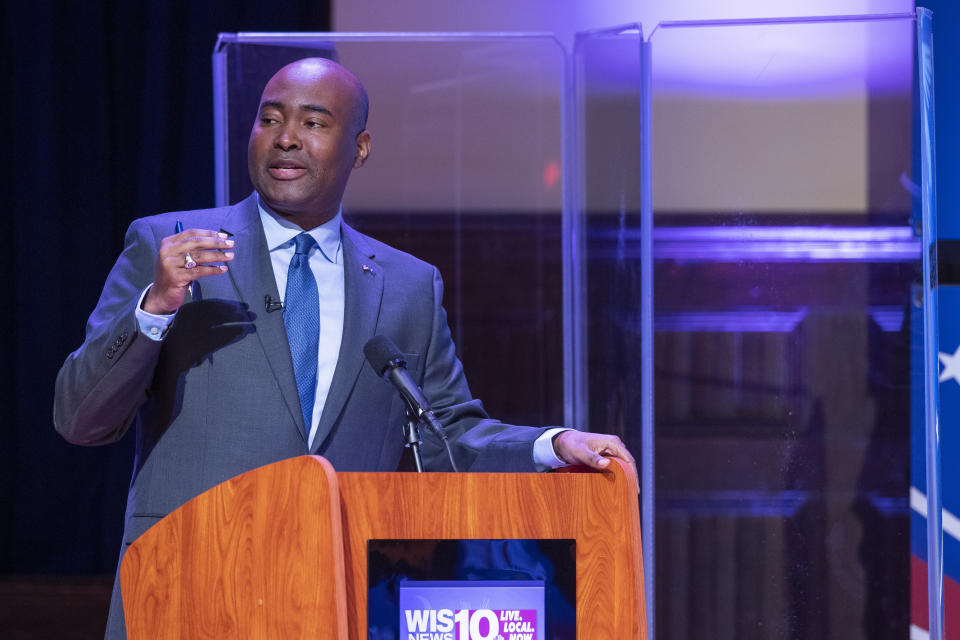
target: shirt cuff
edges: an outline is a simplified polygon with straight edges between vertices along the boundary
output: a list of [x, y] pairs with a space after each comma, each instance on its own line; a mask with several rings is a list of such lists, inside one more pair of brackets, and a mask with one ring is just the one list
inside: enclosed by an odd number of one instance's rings
[[568, 466], [568, 464], [557, 456], [552, 444], [552, 440], [555, 435], [564, 431], [573, 430], [568, 428], [550, 428], [537, 438], [533, 446], [533, 456], [534, 462], [538, 471], [543, 471], [549, 469], [554, 469]]
[[142, 302], [152, 286], [152, 282], [143, 291], [138, 299], [135, 312], [135, 316], [138, 326], [139, 331], [148, 338], [155, 341], [161, 341], [165, 336], [170, 325], [176, 314], [164, 315], [158, 315], [149, 313], [142, 309]]

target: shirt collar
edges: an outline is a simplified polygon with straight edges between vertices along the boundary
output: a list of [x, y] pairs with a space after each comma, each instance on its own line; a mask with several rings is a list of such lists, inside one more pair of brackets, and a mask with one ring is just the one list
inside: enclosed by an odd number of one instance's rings
[[[261, 223], [263, 228], [269, 252], [292, 243], [294, 238], [305, 230], [275, 213], [257, 194], [257, 201]], [[340, 262], [342, 206], [333, 218], [317, 227], [307, 232], [316, 240], [321, 253], [329, 262], [336, 264]]]

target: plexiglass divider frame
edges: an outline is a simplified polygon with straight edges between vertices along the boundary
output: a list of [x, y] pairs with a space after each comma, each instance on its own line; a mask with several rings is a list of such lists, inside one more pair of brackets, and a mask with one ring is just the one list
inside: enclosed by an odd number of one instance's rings
[[[697, 278], [707, 288], [724, 284], [698, 268], [712, 256], [731, 269], [747, 269], [744, 285], [760, 287], [759, 298], [764, 298], [762, 279], [753, 270], [777, 271], [789, 262], [776, 251], [788, 250], [816, 275], [818, 265], [853, 265], [858, 259], [872, 262], [853, 278], [858, 282], [871, 282], [870, 293], [890, 277], [901, 285], [913, 269], [926, 279], [935, 274], [935, 244], [901, 234], [902, 198], [871, 186], [870, 172], [882, 171], [869, 131], [892, 116], [885, 109], [886, 89], [872, 93], [877, 76], [865, 77], [865, 96], [880, 96], [875, 105], [867, 98], [868, 130], [857, 139], [867, 148], [866, 175], [856, 176], [868, 194], [862, 210], [841, 201], [837, 230], [824, 230], [822, 214], [831, 207], [822, 202], [802, 201], [793, 215], [787, 209], [770, 213], [783, 223], [765, 218], [763, 203], [730, 201], [729, 193], [709, 212], [700, 211], [680, 220], [661, 196], [666, 192], [656, 171], [675, 167], [685, 142], [671, 139], [678, 129], [660, 126], [667, 106], [676, 115], [690, 104], [657, 104], [664, 68], [657, 63], [670, 60], [670, 33], [689, 34], [711, 30], [741, 30], [790, 28], [800, 26], [829, 30], [846, 24], [863, 44], [861, 28], [869, 31], [879, 24], [913, 23], [914, 14], [660, 24], [645, 41], [639, 24], [578, 34], [573, 50], [567, 53], [550, 34], [223, 34], [214, 55], [218, 204], [229, 200], [228, 126], [226, 117], [227, 47], [233, 44], [315, 47], [318, 43], [498, 42], [533, 41], [549, 43], [563, 60], [549, 74], [560, 82], [555, 98], [563, 113], [549, 122], [562, 147], [561, 242], [554, 244], [562, 271], [562, 336], [554, 332], [550, 340], [563, 343], [562, 422], [620, 434], [640, 456], [646, 582], [648, 597], [649, 638], [654, 638], [655, 603], [664, 619], [658, 624], [666, 637], [723, 637], [734, 633], [736, 618], [751, 619], [763, 626], [759, 637], [830, 637], [868, 629], [869, 624], [855, 625], [836, 612], [843, 607], [834, 601], [830, 612], [823, 604], [838, 580], [855, 591], [863, 586], [842, 572], [851, 562], [837, 560], [836, 536], [852, 535], [832, 526], [829, 514], [842, 512], [830, 506], [829, 490], [813, 501], [819, 505], [810, 514], [809, 495], [817, 476], [844, 462], [831, 447], [843, 450], [842, 432], [821, 438], [813, 447], [811, 433], [828, 432], [823, 415], [833, 410], [824, 404], [807, 411], [802, 424], [795, 418], [773, 428], [748, 410], [752, 405], [786, 411], [803, 409], [794, 396], [808, 392], [798, 375], [811, 373], [810, 359], [828, 361], [832, 330], [854, 323], [858, 340], [883, 343], [883, 348], [871, 348], [868, 358], [887, 358], [904, 314], [896, 309], [894, 293], [881, 291], [880, 300], [862, 298], [868, 328], [843, 313], [813, 309], [818, 302], [799, 304], [785, 293], [758, 305], [738, 304], [731, 308], [678, 309], [681, 299], [697, 300]], [[730, 410], [731, 399], [711, 386], [710, 378], [727, 374], [709, 364], [723, 361], [727, 355], [740, 360], [740, 377], [727, 379], [746, 400], [729, 416], [745, 415], [754, 422], [741, 428], [767, 428], [760, 440], [778, 440], [795, 453], [782, 460], [783, 476], [791, 476], [796, 485], [751, 487], [753, 502], [743, 502], [744, 490], [717, 483], [708, 501], [672, 488], [679, 475], [697, 475], [705, 441], [715, 459], [764, 455], [754, 440], [737, 441], [737, 431], [721, 416], [705, 416], [714, 432], [704, 431], [695, 420], [674, 420], [680, 396], [703, 396], [703, 401]], [[707, 612], [681, 609], [686, 603], [703, 607], [702, 593], [692, 590], [684, 600], [669, 588], [678, 571], [690, 580], [716, 583], [730, 568], [723, 558], [746, 554], [768, 559], [783, 576], [773, 582], [751, 572], [759, 568], [747, 562], [737, 570], [756, 582], [752, 595], [734, 594], [732, 601], [715, 593]], [[936, 438], [937, 393], [928, 386], [936, 383], [936, 342], [929, 324], [931, 315], [935, 323], [936, 283], [925, 280], [923, 306], [926, 323], [922, 356], [926, 375], [925, 410], [929, 459], [939, 460]], [[742, 382], [751, 368], [743, 363], [745, 341], [784, 360], [777, 382], [787, 393], [774, 402], [761, 397], [764, 388]], [[686, 350], [706, 349], [708, 356], [699, 379], [694, 369], [678, 374], [689, 378], [686, 390], [677, 391], [675, 377], [659, 385], [657, 374], [679, 352], [677, 336], [686, 336]], [[930, 119], [922, 124], [921, 144], [930, 179], [922, 180], [923, 232], [936, 228], [932, 200], [932, 97], [929, 93]], [[758, 527], [749, 520], [767, 514], [787, 521], [805, 519], [806, 523], [781, 525], [778, 542], [752, 547]], [[902, 501], [858, 487], [852, 509], [877, 509], [901, 515]], [[712, 538], [697, 524], [678, 529], [674, 522], [686, 509], [713, 509], [712, 524], [723, 535]], [[599, 77], [613, 69], [625, 74], [612, 79], [625, 92], [622, 99], [607, 100], [601, 85], [611, 79]], [[757, 340], [756, 334], [785, 334], [798, 329], [805, 335], [784, 346]], [[942, 602], [934, 587], [943, 579], [931, 574], [931, 620], [942, 615]], [[707, 47], [686, 59], [687, 69], [717, 61]], [[691, 214], [690, 202], [705, 192], [696, 183], [676, 196]], [[730, 507], [748, 522], [748, 528], [734, 531], [723, 510]], [[891, 455], [883, 438], [868, 438], [870, 451], [879, 458]], [[688, 555], [697, 575], [688, 575], [672, 561], [679, 555]], [[686, 437], [691, 446], [684, 448], [668, 437], [664, 448], [664, 428]], [[708, 142], [718, 131], [698, 130], [695, 117], [688, 128]], [[730, 88], [718, 88], [718, 77], [701, 78], [710, 88], [730, 96]], [[752, 42], [774, 42], [775, 34], [754, 31]], [[924, 15], [917, 22], [917, 43], [925, 42]], [[683, 628], [666, 627], [681, 614], [689, 617]], [[451, 204], [464, 210], [475, 204], [469, 196]], [[938, 498], [939, 480], [930, 479], [931, 502]], [[657, 587], [654, 572], [668, 573], [667, 584]], [[878, 580], [868, 567], [861, 570], [860, 580]], [[808, 346], [814, 345], [799, 365], [789, 365]], [[724, 339], [739, 334], [740, 351]], [[789, 39], [785, 45], [803, 48], [802, 40]], [[899, 574], [887, 580], [900, 583], [910, 577]], [[815, 536], [805, 533], [804, 526], [819, 527]], [[873, 410], [882, 412], [894, 405], [881, 403]], [[830, 587], [818, 595], [811, 590], [817, 585]], [[875, 603], [867, 603], [862, 610], [876, 613]], [[910, 47], [893, 56], [913, 56]], [[931, 536], [940, 524], [930, 518]], [[683, 277], [684, 269], [694, 269], [693, 277]], [[665, 295], [663, 304], [654, 309], [654, 301]], [[760, 364], [769, 367], [771, 356], [767, 354]], [[922, 54], [918, 59], [922, 71], [927, 63]], [[659, 548], [653, 535], [661, 527]], [[457, 215], [455, 224], [462, 230], [463, 220]], [[930, 561], [931, 572], [943, 564]], [[829, 41], [823, 41], [822, 50], [830, 51]], [[852, 82], [849, 76], [833, 88]], [[546, 393], [548, 403], [560, 397]], [[749, 609], [756, 596], [759, 609]], [[817, 579], [803, 581], [803, 572]], [[781, 621], [764, 616], [779, 613]], [[875, 204], [882, 213], [869, 214]], [[552, 169], [544, 164], [544, 179]], [[795, 560], [795, 571], [785, 564]], [[814, 55], [814, 65], [824, 62]]]
[[[279, 65], [314, 54], [340, 60], [363, 80], [371, 96], [373, 151], [366, 165], [352, 175], [344, 200], [344, 214], [362, 230], [437, 265], [446, 279], [445, 307], [473, 391], [496, 417], [523, 424], [577, 424], [577, 372], [581, 370], [572, 292], [576, 280], [569, 184], [562, 176], [570, 173], [568, 141], [571, 91], [569, 56], [556, 38], [549, 33], [320, 33], [221, 33], [213, 54], [216, 178], [217, 203], [235, 201], [249, 192], [245, 160], [246, 140], [260, 88]], [[483, 293], [482, 273], [493, 281], [515, 285], [496, 293]], [[500, 335], [485, 327], [499, 327]]]
[[[581, 33], [573, 52], [578, 71], [605, 41], [622, 39], [622, 55], [613, 65], [593, 64], [597, 78], [577, 77], [580, 92], [629, 67], [642, 93], [620, 98], [621, 115], [645, 113], [634, 133], [633, 175], [653, 200], [652, 261], [656, 284], [633, 289], [644, 271], [643, 198], [605, 177], [609, 157], [588, 150], [581, 154], [580, 209], [585, 230], [589, 380], [628, 379], [652, 410], [641, 380], [655, 379], [655, 435], [631, 446], [641, 451], [642, 505], [655, 505], [657, 539], [644, 517], [644, 553], [660, 561], [646, 576], [647, 591], [659, 600], [647, 611], [651, 629], [672, 638], [750, 635], [749, 618], [764, 626], [760, 637], [901, 637], [909, 625], [908, 518], [909, 417], [905, 413], [913, 392], [923, 395], [928, 457], [936, 454], [936, 341], [928, 324], [920, 330], [927, 344], [909, 343], [904, 303], [912, 279], [936, 274], [935, 252], [910, 229], [911, 206], [931, 203], [930, 189], [911, 202], [910, 139], [913, 13], [660, 23], [640, 49], [630, 28]], [[646, 323], [655, 327], [654, 367], [633, 351], [642, 372], [598, 372], [617, 363], [627, 333], [643, 336]], [[590, 423], [599, 422], [596, 407], [611, 407], [627, 422], [644, 424], [644, 414], [623, 399], [623, 389], [590, 384]], [[829, 370], [846, 347], [860, 362], [823, 379], [870, 380], [848, 399], [810, 378], [816, 370]], [[766, 467], [779, 456], [782, 471], [764, 475], [742, 470], [748, 486], [729, 486], [720, 462]], [[753, 595], [730, 588], [727, 596], [702, 586], [730, 587], [730, 570], [756, 577]], [[743, 559], [747, 539], [779, 577], [772, 580]], [[897, 555], [878, 560], [878, 535], [898, 535]], [[909, 360], [923, 361], [924, 384], [901, 384]], [[578, 96], [578, 106], [594, 104], [594, 121], [612, 113], [599, 96]], [[782, 521], [778, 533], [749, 535], [762, 519]], [[839, 416], [858, 404], [875, 417], [845, 422]], [[678, 522], [698, 509], [716, 527]], [[852, 536], [865, 532], [860, 547], [837, 544], [837, 536]], [[935, 315], [936, 295], [922, 297], [924, 318]], [[879, 575], [896, 574], [895, 587], [878, 587]], [[932, 142], [931, 126], [924, 122], [919, 144]], [[936, 562], [931, 555], [931, 592], [936, 600]], [[886, 145], [899, 164], [883, 164]], [[924, 209], [922, 228], [933, 229], [934, 221]], [[738, 279], [755, 301], [730, 286]], [[619, 276], [609, 287], [593, 276]], [[700, 352], [701, 362], [689, 364], [683, 357]], [[885, 471], [876, 461], [886, 456], [893, 466]], [[860, 285], [830, 287], [849, 278]], [[931, 620], [943, 608], [931, 601]], [[740, 46], [740, 60], [727, 54]], [[927, 521], [932, 536], [940, 525]]]
[[943, 638], [944, 618], [943, 501], [942, 496], [940, 425], [939, 346], [940, 342], [939, 319], [939, 295], [937, 275], [936, 159], [935, 144], [933, 35], [932, 14], [928, 9], [917, 7], [916, 13], [917, 78], [919, 87], [921, 190], [923, 261], [924, 377], [924, 418], [927, 502], [926, 519], [927, 541], [927, 581], [929, 637], [938, 640]]
[[[580, 251], [583, 299], [582, 330], [586, 343], [583, 349], [590, 363], [583, 373], [589, 381], [583, 405], [584, 422], [619, 435], [638, 456], [641, 493], [641, 521], [645, 583], [647, 634], [652, 638], [655, 627], [655, 491], [653, 361], [653, 222], [650, 145], [650, 48], [639, 22], [577, 33], [572, 53], [576, 89], [577, 141], [576, 166], [580, 172], [571, 175], [577, 186], [575, 206]], [[590, 259], [597, 250], [594, 221], [614, 211], [616, 215], [617, 247], [623, 249], [626, 237], [635, 232], [640, 258], [631, 265], [619, 255], [613, 270]], [[608, 331], [613, 319], [639, 307], [637, 332], [622, 337]], [[616, 366], [622, 357], [628, 366]], [[598, 315], [597, 306], [606, 310]]]

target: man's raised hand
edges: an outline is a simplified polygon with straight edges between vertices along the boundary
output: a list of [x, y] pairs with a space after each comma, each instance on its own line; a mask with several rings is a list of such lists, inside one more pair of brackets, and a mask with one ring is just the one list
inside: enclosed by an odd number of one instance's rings
[[[164, 238], [156, 259], [153, 285], [144, 299], [142, 307], [144, 311], [157, 315], [168, 315], [177, 311], [184, 302], [187, 289], [194, 280], [203, 277], [221, 274], [227, 272], [227, 266], [215, 264], [231, 261], [234, 257], [234, 252], [230, 250], [235, 244], [226, 233], [200, 229], [189, 229]], [[190, 267], [191, 262], [196, 264]]]

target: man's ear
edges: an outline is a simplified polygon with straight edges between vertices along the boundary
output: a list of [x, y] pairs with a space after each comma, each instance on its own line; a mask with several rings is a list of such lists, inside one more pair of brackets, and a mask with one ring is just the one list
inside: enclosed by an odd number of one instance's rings
[[368, 130], [362, 130], [357, 136], [356, 141], [357, 149], [353, 166], [355, 168], [360, 168], [366, 161], [369, 155], [371, 148], [371, 136]]

